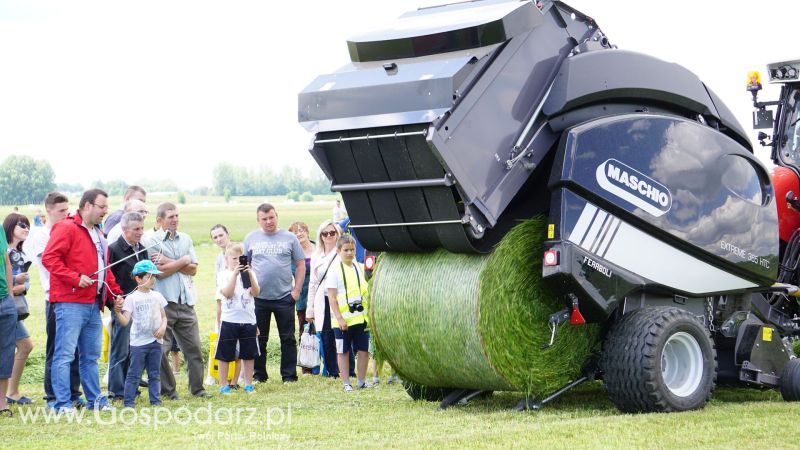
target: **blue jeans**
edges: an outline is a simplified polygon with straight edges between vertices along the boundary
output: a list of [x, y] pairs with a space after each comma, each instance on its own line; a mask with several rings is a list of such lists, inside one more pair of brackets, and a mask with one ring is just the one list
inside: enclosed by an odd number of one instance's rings
[[79, 352], [79, 370], [81, 382], [88, 404], [90, 408], [101, 406], [108, 401], [101, 393], [97, 360], [100, 358], [102, 324], [99, 310], [96, 304], [65, 303], [57, 302], [54, 309], [56, 324], [56, 338], [52, 371], [52, 384], [56, 399], [54, 407], [58, 409], [72, 406], [70, 384], [70, 365], [74, 360], [76, 347]]
[[154, 340], [153, 342], [142, 346], [130, 346], [130, 366], [127, 373], [124, 390], [124, 407], [134, 407], [137, 390], [144, 369], [147, 368], [148, 378], [149, 400], [151, 405], [161, 405], [160, 394], [160, 367], [162, 355], [162, 351], [161, 344]]
[[[47, 319], [46, 328], [46, 356], [44, 374], [44, 384], [45, 398], [48, 404], [54, 404], [56, 399], [52, 383], [52, 365], [55, 351], [56, 333], [56, 323], [54, 310], [56, 304], [47, 302], [46, 309], [46, 315]], [[75, 356], [70, 367], [71, 401], [76, 401], [81, 398], [79, 369], [78, 365], [79, 359], [79, 355], [76, 347]]]
[[116, 314], [112, 314], [111, 331], [109, 349], [108, 390], [108, 394], [110, 398], [120, 398], [124, 396], [126, 377], [130, 363], [129, 347], [130, 337], [130, 325], [122, 327], [117, 320]]
[[14, 360], [16, 343], [15, 334], [17, 323], [17, 313], [14, 301], [10, 295], [5, 298], [0, 298], [0, 379], [8, 379], [11, 377]]

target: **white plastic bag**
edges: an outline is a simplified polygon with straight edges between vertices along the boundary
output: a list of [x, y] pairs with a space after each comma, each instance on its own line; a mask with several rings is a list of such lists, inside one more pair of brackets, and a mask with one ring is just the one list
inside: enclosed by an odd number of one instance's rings
[[320, 349], [319, 340], [316, 335], [307, 332], [302, 334], [300, 342], [300, 349], [298, 355], [298, 359], [297, 366], [308, 368], [313, 368], [320, 365]]

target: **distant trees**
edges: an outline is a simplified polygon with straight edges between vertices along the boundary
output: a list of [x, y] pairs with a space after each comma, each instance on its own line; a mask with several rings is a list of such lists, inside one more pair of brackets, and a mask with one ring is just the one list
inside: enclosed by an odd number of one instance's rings
[[34, 160], [31, 156], [19, 155], [11, 155], [0, 164], [0, 204], [15, 205], [41, 203], [47, 193], [56, 189], [54, 170], [46, 160]]
[[91, 183], [89, 187], [102, 189], [111, 196], [122, 196], [129, 185], [137, 185], [143, 187], [148, 193], [161, 192], [176, 192], [181, 190], [173, 180], [140, 180], [133, 183], [129, 183], [123, 180], [117, 179], [113, 179], [108, 181], [96, 180]]
[[290, 193], [296, 193], [297, 200], [301, 199], [299, 193], [320, 194], [330, 194], [330, 183], [320, 170], [316, 169], [308, 175], [304, 175], [299, 168], [285, 167], [277, 173], [268, 168], [249, 168], [233, 165], [229, 163], [220, 163], [213, 169], [213, 182], [214, 190], [217, 194], [241, 196], [280, 195], [286, 195]]

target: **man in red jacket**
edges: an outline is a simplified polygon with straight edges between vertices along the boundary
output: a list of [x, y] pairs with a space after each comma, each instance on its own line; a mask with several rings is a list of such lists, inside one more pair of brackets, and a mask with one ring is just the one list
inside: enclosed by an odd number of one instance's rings
[[106, 268], [108, 261], [108, 246], [100, 226], [108, 208], [107, 194], [99, 189], [92, 189], [85, 192], [80, 200], [78, 212], [53, 226], [50, 239], [42, 256], [42, 263], [50, 273], [50, 300], [56, 320], [56, 340], [51, 375], [56, 400], [54, 407], [57, 411], [70, 414], [74, 412], [70, 398], [70, 365], [74, 358], [76, 347], [79, 352], [79, 365], [81, 382], [90, 408], [108, 410], [112, 408], [101, 394], [97, 361], [101, 353], [102, 310], [107, 301], [113, 301], [115, 294], [117, 302], [122, 302], [122, 292], [111, 271]]

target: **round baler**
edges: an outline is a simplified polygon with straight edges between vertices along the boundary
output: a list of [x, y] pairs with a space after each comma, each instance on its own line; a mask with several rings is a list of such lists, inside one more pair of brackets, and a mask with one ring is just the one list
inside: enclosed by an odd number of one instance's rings
[[525, 392], [520, 408], [538, 407], [585, 380], [602, 377], [611, 400], [623, 411], [680, 411], [704, 407], [719, 378], [779, 388], [787, 400], [797, 400], [800, 376], [790, 343], [800, 331], [795, 277], [776, 283], [784, 247], [778, 233], [777, 199], [769, 174], [755, 156], [744, 131], [714, 92], [684, 67], [614, 47], [592, 19], [561, 2], [485, 0], [410, 11], [382, 29], [348, 40], [351, 62], [335, 73], [319, 76], [299, 94], [299, 122], [315, 136], [309, 150], [344, 201], [351, 218], [350, 229], [367, 249], [381, 253], [371, 291], [370, 328], [380, 351], [404, 379], [412, 398], [443, 400], [442, 407], [495, 389]]

